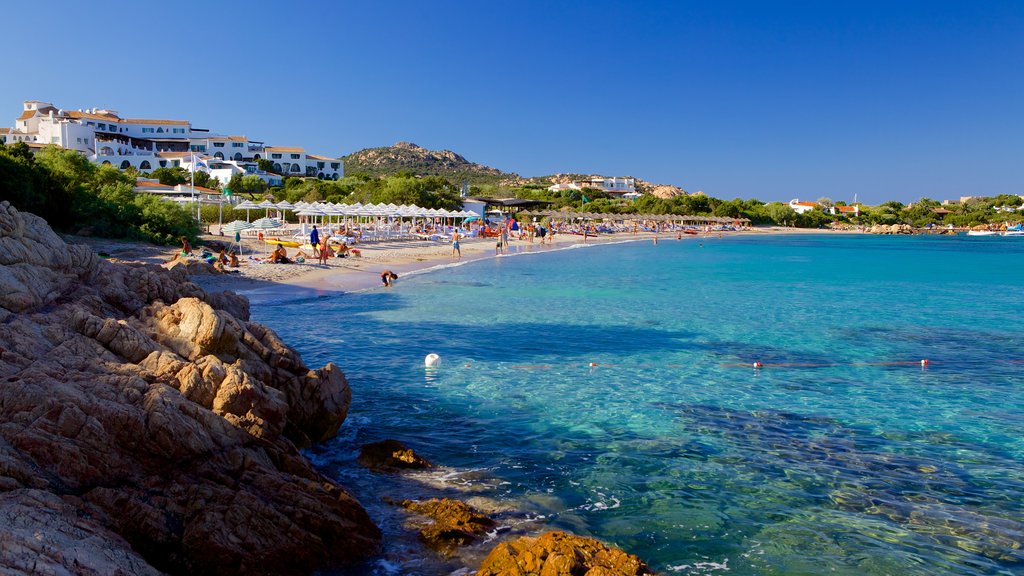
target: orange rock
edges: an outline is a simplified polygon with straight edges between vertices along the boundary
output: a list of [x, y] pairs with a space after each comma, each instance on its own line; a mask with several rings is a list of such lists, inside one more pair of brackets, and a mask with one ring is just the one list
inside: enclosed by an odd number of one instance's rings
[[556, 531], [547, 533], [537, 538], [526, 537], [497, 545], [486, 557], [478, 572], [478, 576], [525, 576], [529, 575], [556, 576], [584, 575], [591, 576], [637, 576], [653, 574], [645, 563], [637, 557], [616, 548], [610, 547], [597, 540]]

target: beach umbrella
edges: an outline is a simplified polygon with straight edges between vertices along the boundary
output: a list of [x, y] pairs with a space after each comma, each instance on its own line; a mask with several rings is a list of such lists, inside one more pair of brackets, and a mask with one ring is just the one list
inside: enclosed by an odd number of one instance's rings
[[236, 205], [232, 208], [237, 210], [246, 209], [246, 221], [250, 220], [249, 219], [249, 210], [258, 208], [258, 205], [248, 200], [246, 200]]
[[224, 225], [221, 229], [222, 233], [226, 232], [230, 234], [234, 234], [235, 241], [238, 245], [238, 249], [240, 254], [242, 253], [240, 232], [246, 230], [253, 228], [252, 224], [246, 221], [236, 220]]
[[[280, 221], [273, 218], [265, 217], [257, 220], [251, 223], [253, 228], [259, 230], [268, 230], [278, 228], [281, 226]], [[266, 240], [264, 237], [265, 246], [266, 248]]]

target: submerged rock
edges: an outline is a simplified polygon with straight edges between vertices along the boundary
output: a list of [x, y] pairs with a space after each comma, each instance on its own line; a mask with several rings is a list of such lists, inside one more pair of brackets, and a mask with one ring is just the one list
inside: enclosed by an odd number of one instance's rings
[[361, 447], [358, 462], [368, 468], [386, 471], [390, 469], [424, 469], [434, 467], [431, 463], [397, 440], [388, 439], [383, 441], [367, 444]]
[[455, 547], [469, 544], [475, 541], [478, 536], [496, 526], [496, 522], [463, 502], [446, 498], [417, 502], [406, 500], [400, 504], [407, 509], [426, 516], [433, 521], [429, 524], [423, 525], [419, 530], [421, 539], [430, 547], [443, 553], [451, 553]]
[[556, 576], [638, 576], [653, 573], [646, 564], [636, 556], [606, 545], [597, 540], [556, 531], [547, 533], [535, 538], [524, 537], [514, 541], [500, 544], [493, 549], [484, 560], [478, 572], [478, 576], [520, 576], [533, 575]]
[[250, 573], [305, 574], [319, 568], [358, 561], [378, 551], [381, 533], [351, 495], [314, 470], [296, 448], [333, 436], [345, 418], [352, 394], [342, 372], [332, 364], [313, 370], [270, 329], [249, 321], [246, 299], [230, 293], [209, 296], [179, 271], [152, 265], [115, 264], [98, 259], [87, 247], [65, 245], [42, 220], [0, 201], [0, 519], [17, 518], [17, 522], [0, 521], [0, 558], [16, 558], [39, 551], [40, 566], [57, 573], [76, 561], [70, 572], [235, 574]]

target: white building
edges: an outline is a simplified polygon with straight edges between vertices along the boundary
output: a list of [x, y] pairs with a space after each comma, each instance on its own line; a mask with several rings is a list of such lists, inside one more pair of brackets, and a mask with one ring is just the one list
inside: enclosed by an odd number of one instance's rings
[[223, 185], [236, 173], [256, 174], [273, 186], [281, 185], [281, 177], [258, 170], [255, 161], [263, 159], [272, 160], [276, 174], [282, 175], [337, 180], [345, 175], [342, 159], [308, 154], [300, 147], [266, 147], [262, 141], [249, 140], [246, 136], [210, 134], [208, 130], [194, 128], [187, 120], [122, 118], [116, 111], [107, 109], [62, 110], [48, 102], [31, 100], [24, 102], [22, 114], [17, 117], [13, 128], [0, 130], [0, 137], [4, 143], [24, 142], [36, 150], [51, 145], [81, 152], [97, 164], [111, 165], [123, 170], [131, 167], [144, 172], [166, 167], [189, 167], [193, 153], [210, 161], [220, 162], [216, 176]]
[[218, 160], [251, 161], [263, 158], [264, 147], [262, 142], [251, 141], [245, 136], [233, 135], [229, 136], [207, 135], [197, 135], [193, 134], [189, 146], [191, 151], [205, 153]]
[[610, 178], [596, 177], [590, 180], [590, 187], [599, 189], [610, 194], [626, 194], [635, 192], [635, 181], [631, 178], [622, 178], [614, 177]]
[[307, 167], [306, 176], [315, 177], [322, 180], [336, 180], [344, 176], [344, 166], [341, 158], [333, 158], [311, 154], [307, 154]]
[[568, 190], [580, 190], [580, 186], [574, 182], [569, 183], [563, 183], [555, 184], [549, 187], [548, 186], [548, 190], [554, 192], [560, 192]]
[[635, 184], [635, 180], [631, 178], [609, 177], [594, 177], [587, 180], [567, 183], [557, 184], [548, 187], [548, 191], [557, 192], [568, 190], [595, 189], [614, 195], [622, 196], [636, 193]]
[[789, 206], [798, 214], [803, 214], [816, 208], [818, 203], [814, 202], [802, 202], [798, 199], [794, 199], [789, 202]]

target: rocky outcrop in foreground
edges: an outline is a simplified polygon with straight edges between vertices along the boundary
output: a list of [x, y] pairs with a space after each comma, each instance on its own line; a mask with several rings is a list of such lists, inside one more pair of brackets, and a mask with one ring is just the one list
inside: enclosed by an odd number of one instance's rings
[[184, 273], [145, 265], [114, 264], [99, 260], [86, 246], [67, 246], [41, 219], [1, 203], [0, 215], [0, 569], [36, 573], [94, 573], [297, 574], [363, 559], [379, 550], [380, 534], [361, 506], [349, 494], [315, 471], [295, 447], [332, 437], [344, 419], [352, 396], [343, 374], [333, 363], [313, 371], [268, 328], [248, 321], [248, 302], [232, 293], [209, 295], [188, 280]]
[[653, 574], [645, 563], [637, 557], [616, 548], [609, 547], [596, 540], [560, 532], [550, 532], [536, 538], [524, 537], [512, 542], [500, 544], [491, 551], [482, 564], [477, 576], [524, 576], [531, 575], [558, 576], [638, 576]]

